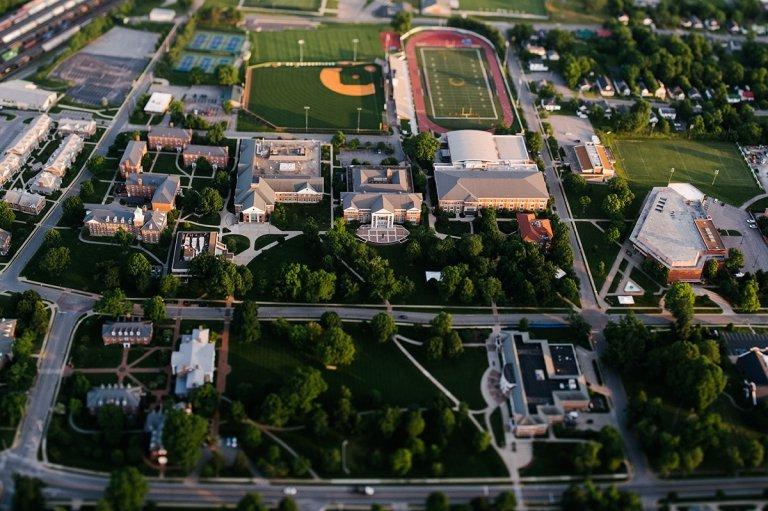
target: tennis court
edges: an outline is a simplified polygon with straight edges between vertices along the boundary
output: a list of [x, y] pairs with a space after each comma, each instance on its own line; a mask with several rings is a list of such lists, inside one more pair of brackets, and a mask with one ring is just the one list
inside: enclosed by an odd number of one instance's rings
[[213, 52], [228, 53], [234, 55], [239, 54], [245, 40], [245, 35], [220, 32], [206, 31], [197, 31], [193, 37], [192, 41], [186, 47], [191, 50]]
[[640, 191], [646, 192], [655, 186], [665, 186], [669, 181], [690, 183], [706, 194], [737, 206], [762, 191], [757, 184], [735, 144], [726, 142], [711, 141], [640, 139], [619, 139], [612, 144], [615, 154], [621, 163], [620, 171], [624, 171], [628, 180]]
[[181, 55], [175, 70], [182, 72], [187, 72], [195, 67], [199, 67], [206, 73], [212, 73], [219, 65], [232, 65], [234, 62], [234, 58], [229, 56], [221, 56], [188, 52], [183, 52]]
[[479, 120], [495, 120], [499, 118], [499, 114], [484, 58], [479, 48], [460, 48], [420, 47], [419, 53], [428, 99], [428, 113], [433, 119], [440, 120], [474, 119]]

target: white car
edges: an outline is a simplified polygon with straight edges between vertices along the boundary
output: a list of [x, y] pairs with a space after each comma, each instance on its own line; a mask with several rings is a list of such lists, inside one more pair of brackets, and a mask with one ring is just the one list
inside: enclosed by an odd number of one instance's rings
[[284, 495], [289, 496], [293, 496], [297, 495], [298, 491], [295, 487], [285, 487], [283, 490]]

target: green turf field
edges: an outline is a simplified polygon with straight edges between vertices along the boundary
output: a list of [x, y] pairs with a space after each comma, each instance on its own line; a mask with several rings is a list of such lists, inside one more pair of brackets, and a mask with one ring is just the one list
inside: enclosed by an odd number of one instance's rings
[[488, 69], [488, 65], [481, 51], [475, 48], [420, 47], [417, 54], [422, 73], [426, 98], [427, 115], [441, 126], [455, 129], [481, 127], [488, 127], [497, 123], [503, 118], [503, 112], [498, 101]]
[[500, 16], [510, 16], [514, 17], [515, 14], [530, 14], [543, 16], [547, 16], [547, 10], [543, 0], [460, 0], [459, 6], [461, 10], [483, 12], [489, 15]]
[[[341, 78], [342, 84], [374, 84], [376, 94], [358, 97], [339, 94], [325, 87], [320, 81], [319, 77], [322, 67], [262, 67], [252, 68], [249, 89], [248, 109], [278, 127], [294, 129], [305, 129], [305, 113], [307, 113], [309, 129], [334, 129], [357, 130], [358, 107], [360, 109], [360, 130], [379, 130], [384, 106], [381, 69], [376, 66], [373, 72], [366, 70], [371, 65], [357, 65], [343, 68]], [[310, 106], [309, 111], [305, 112], [304, 106]]]
[[[687, 182], [695, 186], [706, 194], [720, 199], [733, 205], [738, 206], [761, 191], [735, 145], [727, 142], [708, 141], [640, 139], [638, 140], [616, 140], [613, 144], [614, 154], [621, 163], [620, 169], [639, 191], [646, 192], [652, 187], [666, 185], [669, 179], [671, 167], [675, 169], [671, 180], [675, 182]], [[714, 172], [717, 168], [719, 173], [713, 186]]]
[[309, 11], [315, 11], [319, 10], [321, 4], [321, 0], [244, 0], [243, 5], [245, 7], [283, 9]]
[[384, 56], [384, 49], [380, 41], [379, 33], [389, 27], [362, 24], [360, 25], [345, 25], [321, 26], [315, 29], [251, 32], [252, 49], [251, 64], [266, 62], [299, 62], [300, 56], [299, 39], [304, 41], [303, 49], [304, 61], [331, 61], [352, 60], [354, 53], [353, 39], [358, 39], [357, 52], [357, 61], [370, 61]]

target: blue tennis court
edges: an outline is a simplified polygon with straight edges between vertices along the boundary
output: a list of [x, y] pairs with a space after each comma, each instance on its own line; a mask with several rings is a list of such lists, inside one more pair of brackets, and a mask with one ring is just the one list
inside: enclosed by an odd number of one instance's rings
[[186, 49], [203, 52], [223, 52], [235, 55], [239, 54], [245, 41], [245, 37], [240, 34], [235, 34], [222, 32], [204, 31], [197, 31], [191, 41], [188, 45]]
[[219, 65], [232, 65], [235, 59], [231, 56], [219, 56], [202, 53], [183, 52], [179, 60], [179, 63], [175, 66], [175, 70], [182, 72], [188, 72], [195, 67], [199, 67], [206, 73], [213, 73]]

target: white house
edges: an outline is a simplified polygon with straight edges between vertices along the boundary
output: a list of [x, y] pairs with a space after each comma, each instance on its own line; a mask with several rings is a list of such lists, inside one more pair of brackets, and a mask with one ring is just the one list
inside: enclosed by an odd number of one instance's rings
[[191, 334], [182, 335], [179, 350], [172, 353], [171, 360], [172, 374], [176, 376], [175, 393], [180, 396], [185, 396], [192, 390], [212, 381], [215, 369], [215, 345], [210, 342], [210, 329], [195, 328]]

